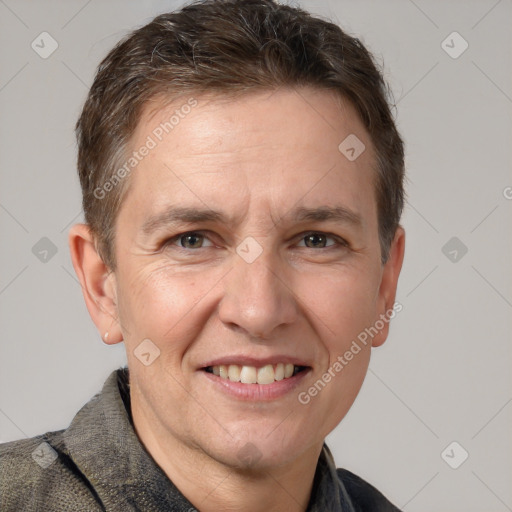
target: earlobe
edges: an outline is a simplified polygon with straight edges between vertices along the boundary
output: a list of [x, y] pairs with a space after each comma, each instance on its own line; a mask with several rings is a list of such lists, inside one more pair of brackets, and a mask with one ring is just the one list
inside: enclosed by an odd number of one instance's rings
[[[87, 308], [93, 321], [101, 335], [105, 343], [112, 344], [118, 343], [123, 340], [123, 337], [118, 318], [115, 276], [111, 270], [107, 267], [96, 250], [95, 239], [88, 225], [84, 224], [76, 224], [70, 229], [68, 239], [73, 266], [80, 282]], [[108, 331], [108, 336], [104, 336]]]
[[397, 285], [402, 266], [405, 250], [405, 231], [400, 225], [396, 231], [390, 248], [389, 257], [383, 268], [382, 276], [379, 291], [377, 306], [377, 314], [376, 323], [379, 321], [385, 325], [379, 331], [372, 341], [372, 346], [377, 347], [381, 345], [386, 341], [389, 331], [389, 313], [395, 311], [395, 302]]

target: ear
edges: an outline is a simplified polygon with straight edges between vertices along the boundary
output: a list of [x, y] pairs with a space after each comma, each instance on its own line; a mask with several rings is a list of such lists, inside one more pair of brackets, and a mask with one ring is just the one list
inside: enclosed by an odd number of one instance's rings
[[[116, 344], [123, 340], [122, 332], [118, 320], [115, 274], [105, 264], [97, 251], [94, 237], [88, 225], [84, 224], [76, 224], [69, 231], [68, 240], [73, 266], [80, 282], [87, 308], [92, 319], [105, 343], [110, 344]], [[104, 337], [108, 331], [108, 338]]]
[[398, 280], [403, 261], [405, 249], [405, 231], [400, 225], [396, 231], [390, 249], [389, 257], [383, 268], [377, 303], [377, 314], [376, 323], [380, 320], [384, 325], [375, 336], [372, 341], [372, 346], [377, 347], [381, 345], [386, 341], [389, 331], [389, 324], [390, 320], [389, 315], [390, 311], [395, 311], [394, 307]]

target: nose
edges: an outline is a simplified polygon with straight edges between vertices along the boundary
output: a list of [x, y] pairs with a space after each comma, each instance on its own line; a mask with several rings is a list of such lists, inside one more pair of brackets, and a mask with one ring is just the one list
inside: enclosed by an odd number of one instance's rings
[[298, 305], [295, 299], [291, 283], [287, 282], [286, 276], [276, 255], [266, 254], [268, 250], [262, 253], [256, 260], [250, 263], [235, 255], [233, 268], [227, 275], [224, 281], [224, 294], [219, 306], [219, 315], [222, 322], [230, 328], [245, 332], [249, 336], [255, 338], [270, 339], [277, 329], [296, 322], [298, 314]]

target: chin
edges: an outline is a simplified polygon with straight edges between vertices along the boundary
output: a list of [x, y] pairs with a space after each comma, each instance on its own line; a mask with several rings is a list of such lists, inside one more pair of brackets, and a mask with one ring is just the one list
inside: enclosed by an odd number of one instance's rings
[[[210, 456], [229, 467], [240, 470], [259, 471], [268, 470], [292, 462], [304, 452], [315, 441], [304, 439], [304, 436], [294, 436], [292, 432], [283, 430], [282, 435], [273, 435], [272, 430], [275, 426], [258, 432], [253, 429], [240, 429], [238, 434], [232, 437], [228, 436], [222, 437], [225, 444], [221, 445], [214, 443], [210, 443]], [[218, 436], [217, 442], [221, 440]]]

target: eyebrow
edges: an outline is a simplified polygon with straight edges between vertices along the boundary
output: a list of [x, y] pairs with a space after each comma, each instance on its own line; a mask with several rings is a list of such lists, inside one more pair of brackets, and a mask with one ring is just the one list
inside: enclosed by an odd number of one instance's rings
[[350, 224], [359, 227], [362, 225], [362, 219], [361, 215], [345, 207], [337, 206], [339, 207], [328, 207], [311, 208], [299, 207], [292, 212], [292, 218], [298, 221], [335, 221]]
[[[195, 223], [216, 222], [221, 224], [228, 225], [234, 223], [224, 213], [210, 209], [199, 209], [195, 208], [170, 206], [166, 210], [151, 217], [144, 222], [141, 231], [145, 236], [157, 230], [174, 224], [183, 223]], [[358, 227], [362, 226], [362, 219], [361, 215], [345, 207], [338, 206], [334, 207], [323, 206], [315, 208], [297, 207], [285, 216], [298, 222], [311, 221], [325, 222], [330, 221], [340, 222]]]
[[142, 233], [147, 235], [152, 232], [172, 224], [180, 223], [187, 223], [216, 222], [226, 224], [228, 223], [226, 216], [220, 212], [209, 209], [200, 209], [185, 207], [177, 207], [171, 206], [162, 212], [155, 215], [146, 220], [142, 227]]

